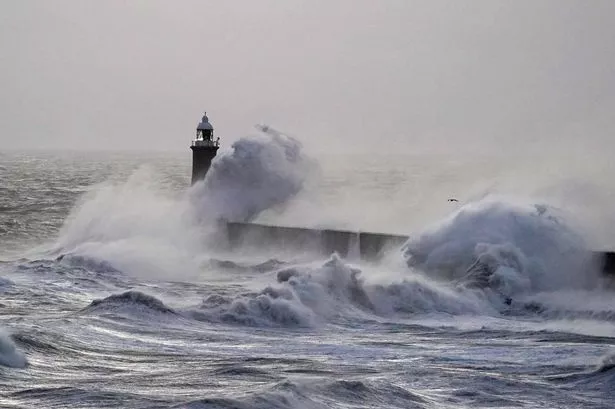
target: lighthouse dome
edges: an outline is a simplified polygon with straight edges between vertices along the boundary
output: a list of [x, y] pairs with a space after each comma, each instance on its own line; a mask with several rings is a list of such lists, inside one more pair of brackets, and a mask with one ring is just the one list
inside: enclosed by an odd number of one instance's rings
[[197, 130], [213, 130], [213, 127], [209, 121], [209, 120], [207, 116], [205, 112], [199, 124], [198, 123]]

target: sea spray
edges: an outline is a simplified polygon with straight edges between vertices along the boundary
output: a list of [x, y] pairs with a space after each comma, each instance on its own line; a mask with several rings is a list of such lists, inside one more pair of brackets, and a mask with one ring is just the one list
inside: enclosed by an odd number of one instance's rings
[[196, 275], [198, 271], [198, 261], [195, 257], [199, 250], [205, 232], [193, 223], [193, 211], [184, 193], [178, 198], [161, 189], [149, 168], [140, 168], [122, 183], [108, 182], [96, 186], [80, 200], [73, 210], [62, 229], [52, 252], [56, 256], [69, 255], [89, 258], [98, 263], [104, 263], [116, 269], [135, 275], [153, 277], [188, 277]]
[[158, 278], [194, 278], [198, 273], [207, 249], [215, 249], [210, 245], [219, 220], [251, 220], [264, 210], [285, 204], [301, 190], [314, 164], [303, 152], [299, 141], [266, 128], [264, 134], [243, 138], [234, 143], [229, 151], [223, 152], [215, 159], [206, 180], [179, 194], [165, 191], [160, 186], [149, 168], [140, 168], [123, 183], [107, 182], [96, 186], [80, 200], [67, 220], [51, 253], [55, 257], [66, 255], [84, 257], [97, 264], [104, 263], [112, 268], [134, 275]]
[[235, 221], [251, 221], [262, 212], [273, 207], [284, 205], [301, 191], [315, 165], [316, 164], [304, 154], [301, 143], [296, 139], [263, 126], [264, 133], [243, 138], [235, 142], [229, 151], [225, 151], [215, 158], [205, 180], [194, 188], [192, 194], [194, 206], [201, 210], [202, 217], [216, 218]]

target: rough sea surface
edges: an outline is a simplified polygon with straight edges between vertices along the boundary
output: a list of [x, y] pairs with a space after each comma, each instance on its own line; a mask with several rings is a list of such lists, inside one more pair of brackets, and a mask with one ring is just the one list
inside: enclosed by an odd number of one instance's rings
[[[305, 156], [297, 144], [270, 136], [243, 140], [221, 152], [206, 182], [189, 188], [190, 153], [148, 154], [126, 153], [0, 153], [0, 408], [412, 408], [507, 407], [610, 408], [615, 406], [615, 294], [588, 257], [587, 249], [609, 245], [596, 211], [588, 212], [577, 192], [597, 203], [604, 195], [583, 184], [589, 175], [575, 169], [576, 181], [540, 181], [541, 169], [533, 159], [520, 165], [495, 158], [457, 158], [429, 156]], [[380, 262], [369, 262], [287, 248], [225, 248], [216, 229], [219, 217], [235, 217], [301, 226], [340, 227], [409, 234], [411, 240], [402, 248], [392, 248]], [[570, 210], [589, 216], [572, 218]]]

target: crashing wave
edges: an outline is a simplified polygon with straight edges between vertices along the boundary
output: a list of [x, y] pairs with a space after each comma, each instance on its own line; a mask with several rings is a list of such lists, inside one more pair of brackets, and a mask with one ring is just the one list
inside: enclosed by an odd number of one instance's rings
[[314, 325], [315, 319], [314, 314], [300, 302], [292, 292], [287, 289], [276, 289], [268, 287], [259, 293], [244, 294], [233, 299], [215, 295], [211, 295], [204, 300], [199, 310], [190, 312], [190, 315], [197, 320], [216, 321], [252, 326], [309, 327]]
[[0, 331], [0, 365], [15, 368], [23, 368], [27, 366], [28, 362], [25, 356], [22, 352], [18, 350], [15, 344], [8, 334]]
[[452, 280], [458, 284], [474, 288], [492, 288], [507, 297], [522, 293], [573, 288], [590, 288], [597, 285], [599, 275], [590, 252], [581, 236], [568, 226], [556, 210], [544, 205], [515, 204], [492, 198], [487, 198], [478, 202], [467, 204], [446, 220], [421, 234], [410, 238], [404, 248], [404, 254], [409, 266], [425, 271], [432, 276]]
[[305, 267], [278, 271], [278, 280], [289, 284], [299, 296], [302, 302], [318, 312], [321, 316], [334, 317], [341, 312], [352, 312], [362, 311], [384, 316], [395, 314], [408, 314], [438, 312], [457, 314], [484, 312], [484, 300], [470, 292], [458, 290], [450, 286], [428, 280], [416, 275], [408, 276], [395, 282], [384, 284], [366, 283], [360, 270], [347, 264], [335, 254], [320, 267]]
[[407, 277], [397, 282], [385, 284], [371, 284], [364, 281], [361, 270], [346, 263], [334, 253], [329, 260], [319, 265], [302, 265], [282, 268], [275, 273], [279, 286], [270, 286], [257, 293], [248, 293], [233, 297], [212, 294], [205, 299], [199, 309], [191, 313], [192, 317], [200, 320], [230, 322], [243, 325], [262, 326], [308, 327], [322, 323], [374, 314], [381, 316], [400, 314], [435, 313], [462, 314], [471, 314], [489, 311], [489, 304], [483, 295], [430, 281], [419, 276]]

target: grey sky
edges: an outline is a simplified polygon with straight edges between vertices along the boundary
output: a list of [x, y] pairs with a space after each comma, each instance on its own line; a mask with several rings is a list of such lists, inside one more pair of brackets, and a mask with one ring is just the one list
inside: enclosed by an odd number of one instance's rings
[[207, 109], [218, 134], [226, 144], [252, 131], [252, 124], [264, 122], [299, 137], [311, 150], [381, 151], [385, 152], [538, 150], [550, 146], [568, 150], [607, 151], [615, 146], [615, 1], [491, 1], [330, 0], [160, 1], [15, 1], [0, 0], [0, 150], [18, 148], [129, 149], [186, 150], [203, 109]]

